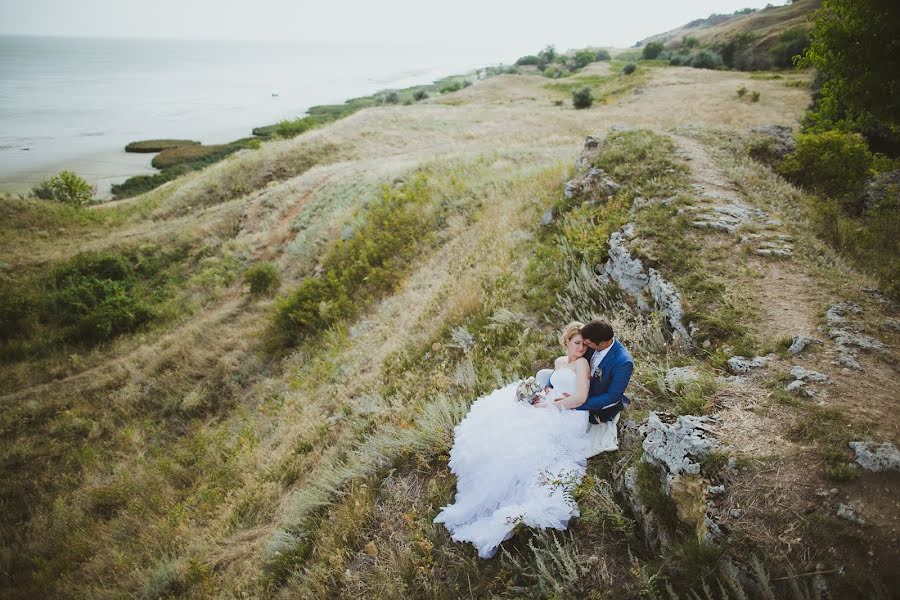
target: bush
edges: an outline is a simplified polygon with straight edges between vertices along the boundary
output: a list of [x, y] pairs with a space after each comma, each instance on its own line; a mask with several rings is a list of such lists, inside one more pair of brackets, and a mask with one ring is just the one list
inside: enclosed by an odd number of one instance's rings
[[748, 90], [745, 86], [738, 87], [737, 94], [739, 98], [743, 98], [746, 94]]
[[592, 105], [594, 100], [590, 86], [585, 86], [578, 90], [572, 90], [572, 98], [573, 106], [577, 109], [581, 109], [588, 108]]
[[606, 50], [598, 50], [595, 56], [595, 61], [610, 61], [611, 59], [610, 53]]
[[83, 206], [91, 202], [93, 195], [93, 188], [85, 181], [73, 172], [63, 171], [57, 175], [43, 181], [32, 189], [32, 194], [38, 199], [60, 202], [74, 206]]
[[644, 46], [641, 57], [646, 60], [656, 59], [659, 55], [664, 49], [664, 44], [660, 42], [651, 42]]
[[758, 102], [760, 98], [760, 92], [756, 91], [751, 92], [750, 101], [753, 102]]
[[429, 97], [428, 93], [424, 90], [416, 90], [413, 94], [413, 99], [416, 101], [422, 101], [429, 98]]
[[395, 104], [399, 103], [400, 99], [398, 92], [390, 92], [383, 97], [383, 101], [388, 104]]
[[590, 50], [581, 50], [575, 53], [574, 60], [574, 67], [578, 69], [582, 68], [595, 61], [596, 59], [596, 53]]
[[452, 93], [460, 90], [463, 86], [459, 81], [455, 80], [450, 83], [440, 88], [440, 92], [443, 94], [448, 93]]
[[669, 55], [669, 64], [673, 66], [688, 66], [690, 59], [688, 55], [680, 52], [676, 52]]
[[539, 65], [540, 61], [539, 57], [535, 55], [527, 55], [519, 58], [514, 64], [517, 66], [534, 65]]
[[685, 35], [682, 39], [682, 47], [689, 49], [695, 48], [699, 46], [699, 40], [695, 37]]
[[858, 214], [862, 209], [861, 194], [873, 163], [873, 157], [862, 137], [858, 134], [830, 131], [817, 134], [801, 134], [796, 136], [797, 146], [796, 151], [786, 157], [779, 170], [784, 176], [798, 184], [838, 200], [849, 214]]
[[622, 70], [623, 74], [629, 75], [635, 72], [637, 66], [633, 63], [629, 63], [624, 66]]
[[721, 69], [724, 63], [722, 57], [714, 51], [706, 49], [701, 49], [692, 55], [690, 61], [690, 66], [695, 68], [714, 69]]
[[244, 275], [244, 281], [249, 287], [250, 294], [255, 296], [262, 295], [271, 295], [276, 291], [280, 283], [280, 275], [276, 266], [272, 263], [265, 262], [255, 264], [248, 268]]

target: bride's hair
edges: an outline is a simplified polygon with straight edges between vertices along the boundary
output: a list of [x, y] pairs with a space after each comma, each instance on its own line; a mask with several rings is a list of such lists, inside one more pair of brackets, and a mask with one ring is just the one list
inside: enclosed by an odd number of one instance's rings
[[565, 348], [569, 340], [576, 335], [580, 334], [581, 330], [584, 325], [582, 322], [574, 321], [566, 325], [561, 334], [560, 339], [561, 345]]

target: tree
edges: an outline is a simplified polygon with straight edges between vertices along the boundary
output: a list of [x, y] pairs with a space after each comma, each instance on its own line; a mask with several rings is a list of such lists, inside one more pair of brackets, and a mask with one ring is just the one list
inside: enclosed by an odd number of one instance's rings
[[643, 49], [642, 54], [642, 58], [650, 60], [652, 59], [656, 59], [663, 50], [665, 46], [660, 42], [649, 42]]
[[813, 14], [814, 24], [810, 36], [810, 45], [798, 64], [814, 67], [820, 75], [821, 86], [814, 96], [814, 104], [806, 119], [807, 128], [814, 131], [823, 131], [833, 128], [863, 132], [873, 143], [873, 138], [894, 146], [895, 151], [900, 140], [900, 43], [900, 13], [894, 0], [823, 0], [821, 8]]

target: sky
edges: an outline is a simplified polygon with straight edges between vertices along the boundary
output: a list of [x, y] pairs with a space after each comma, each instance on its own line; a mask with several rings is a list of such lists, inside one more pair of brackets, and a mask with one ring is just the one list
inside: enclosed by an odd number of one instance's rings
[[[0, 0], [0, 34], [207, 39], [270, 39], [311, 41], [425, 43], [539, 50], [549, 43], [562, 50], [587, 46], [629, 47], [640, 39], [716, 13], [729, 13], [745, 7], [762, 8], [768, 3], [764, 0], [373, 0], [121, 0]], [[784, 0], [771, 0], [774, 5], [784, 4]]]

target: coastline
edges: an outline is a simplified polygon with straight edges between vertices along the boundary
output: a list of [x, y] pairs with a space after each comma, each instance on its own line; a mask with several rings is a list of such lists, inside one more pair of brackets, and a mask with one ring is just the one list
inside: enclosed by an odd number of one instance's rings
[[[75, 172], [96, 188], [95, 199], [102, 202], [112, 199], [111, 187], [139, 175], [154, 175], [161, 172], [150, 166], [153, 154], [140, 156], [125, 152], [124, 147], [127, 143], [140, 140], [172, 137], [194, 139], [205, 145], [226, 144], [241, 138], [253, 137], [253, 129], [302, 118], [316, 106], [337, 107], [348, 106], [355, 100], [370, 98], [393, 91], [401, 92], [414, 87], [429, 86], [464, 73], [470, 76], [486, 62], [464, 57], [465, 67], [439, 67], [413, 64], [403, 69], [390, 67], [387, 72], [377, 65], [363, 65], [334, 77], [325, 68], [321, 78], [305, 80], [318, 82], [298, 93], [295, 84], [265, 88], [265, 99], [252, 99], [254, 108], [250, 109], [246, 97], [237, 92], [233, 99], [226, 93], [215, 96], [215, 90], [208, 90], [217, 103], [233, 105], [218, 111], [214, 105], [206, 109], [202, 100], [182, 98], [174, 91], [168, 105], [154, 104], [152, 97], [144, 99], [128, 111], [129, 122], [110, 118], [108, 128], [81, 122], [77, 108], [61, 113], [65, 121], [57, 131], [45, 121], [20, 120], [6, 135], [0, 147], [0, 160], [7, 166], [0, 174], [0, 193], [27, 194], [37, 183], [64, 170]], [[199, 121], [183, 115], [202, 110], [205, 120]], [[139, 115], [147, 114], [148, 124], [142, 127]], [[105, 98], [97, 92], [95, 103], [102, 104]], [[270, 115], [260, 117], [260, 107]], [[438, 58], [431, 64], [438, 64], [443, 61]], [[68, 93], [65, 88], [55, 93]], [[249, 107], [242, 111], [239, 106]]]

